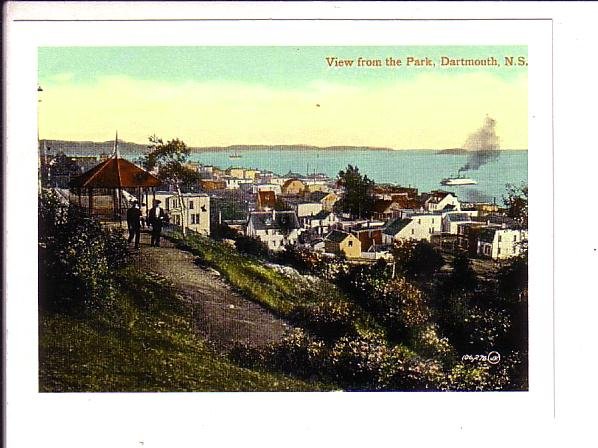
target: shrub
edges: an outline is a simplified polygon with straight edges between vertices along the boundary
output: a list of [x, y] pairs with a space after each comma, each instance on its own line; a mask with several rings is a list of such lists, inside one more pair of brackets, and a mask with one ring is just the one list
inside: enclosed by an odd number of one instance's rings
[[293, 313], [291, 317], [296, 322], [300, 323], [310, 330], [324, 339], [331, 340], [346, 334], [354, 332], [354, 320], [356, 317], [356, 312], [347, 302], [335, 300], [329, 300], [313, 305], [307, 305], [299, 306]]
[[105, 231], [97, 221], [84, 214], [80, 209], [60, 205], [55, 195], [44, 192], [39, 202], [39, 241], [38, 245], [40, 290], [39, 299], [42, 308], [54, 311], [74, 313], [89, 312], [110, 307], [114, 292], [111, 272], [127, 261], [126, 240], [116, 232]]
[[261, 258], [266, 258], [269, 254], [268, 248], [258, 239], [245, 236], [238, 236], [235, 241], [235, 246], [238, 251], [246, 254], [255, 256]]

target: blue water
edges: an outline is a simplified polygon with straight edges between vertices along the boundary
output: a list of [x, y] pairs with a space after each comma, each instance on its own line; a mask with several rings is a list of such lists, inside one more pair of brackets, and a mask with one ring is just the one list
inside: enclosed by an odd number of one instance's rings
[[410, 150], [395, 151], [381, 150], [287, 150], [245, 150], [240, 152], [242, 158], [230, 160], [228, 151], [221, 151], [194, 153], [190, 159], [209, 165], [213, 165], [223, 168], [238, 166], [272, 171], [278, 174], [284, 174], [291, 171], [303, 174], [317, 172], [324, 173], [333, 178], [349, 164], [359, 167], [360, 172], [379, 183], [392, 183], [419, 188], [420, 192], [442, 189], [453, 191], [464, 201], [492, 201], [495, 197], [497, 202], [501, 202], [506, 192], [505, 185], [527, 182], [527, 151], [502, 151], [497, 159], [482, 166], [477, 170], [464, 172], [463, 176], [478, 180], [478, 185], [448, 187], [440, 185], [440, 180], [455, 174], [467, 161], [467, 155], [458, 155], [438, 154], [434, 151]]

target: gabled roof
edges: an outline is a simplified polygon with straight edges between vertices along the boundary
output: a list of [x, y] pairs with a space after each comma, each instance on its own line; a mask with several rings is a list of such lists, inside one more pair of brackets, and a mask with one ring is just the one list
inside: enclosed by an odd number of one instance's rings
[[384, 228], [383, 233], [388, 235], [390, 236], [394, 236], [398, 233], [412, 221], [412, 219], [397, 219], [391, 222]]
[[315, 191], [311, 193], [310, 192], [309, 199], [311, 200], [320, 202], [318, 201], [320, 201], [327, 196], [328, 196], [329, 192]]
[[151, 187], [155, 187], [163, 184], [159, 179], [148, 172], [125, 159], [112, 157], [72, 180], [70, 186], [84, 188], [114, 188]]
[[465, 213], [447, 213], [446, 215], [446, 219], [451, 222], [467, 222], [471, 221], [471, 218], [469, 214]]
[[256, 230], [276, 229], [283, 230], [281, 229], [290, 230], [301, 228], [300, 227], [297, 216], [294, 211], [278, 211], [274, 212], [250, 212], [249, 221]]
[[351, 237], [356, 238], [355, 236], [347, 232], [342, 231], [338, 230], [333, 230], [325, 236], [324, 240], [339, 243], [343, 242], [346, 238]]
[[372, 211], [376, 213], [386, 213], [390, 207], [393, 203], [393, 201], [391, 200], [377, 199], [374, 203], [372, 207]]
[[304, 185], [303, 181], [295, 177], [285, 181], [281, 188], [283, 189], [283, 190], [287, 188], [294, 182], [299, 182], [303, 185]]
[[479, 238], [480, 241], [484, 242], [491, 243], [494, 241], [494, 237], [497, 229], [493, 228], [484, 228], [481, 232]]

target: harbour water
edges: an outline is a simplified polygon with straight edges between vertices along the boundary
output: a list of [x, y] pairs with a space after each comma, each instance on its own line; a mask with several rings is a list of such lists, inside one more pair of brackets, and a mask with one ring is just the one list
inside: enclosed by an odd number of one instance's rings
[[440, 186], [441, 179], [457, 174], [460, 167], [464, 166], [468, 158], [465, 154], [440, 154], [432, 150], [375, 150], [371, 149], [315, 150], [303, 150], [299, 149], [264, 149], [240, 151], [241, 158], [230, 158], [231, 152], [225, 151], [210, 151], [193, 153], [191, 159], [204, 164], [217, 166], [224, 169], [232, 166], [268, 170], [283, 175], [290, 171], [301, 174], [312, 173], [323, 173], [333, 178], [349, 164], [358, 167], [361, 173], [378, 183], [391, 183], [416, 187], [422, 192], [441, 189], [455, 192], [463, 201], [501, 201], [506, 192], [506, 184], [520, 184], [528, 181], [527, 150], [502, 150], [498, 158], [489, 162], [478, 169], [464, 172], [462, 174], [477, 181], [478, 185], [456, 186]]

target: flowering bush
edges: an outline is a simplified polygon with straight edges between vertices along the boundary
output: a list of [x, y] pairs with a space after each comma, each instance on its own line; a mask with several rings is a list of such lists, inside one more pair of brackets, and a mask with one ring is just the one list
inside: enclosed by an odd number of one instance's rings
[[354, 320], [356, 316], [355, 310], [351, 307], [349, 303], [337, 300], [328, 300], [314, 305], [309, 305], [299, 306], [292, 315], [292, 319], [303, 324], [309, 329], [324, 339], [333, 339], [351, 332], [354, 330]]

